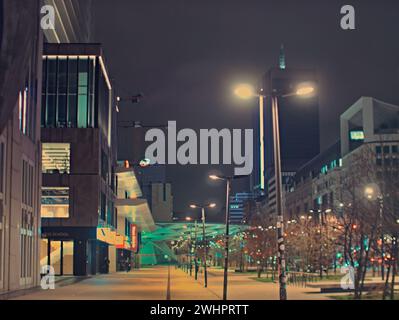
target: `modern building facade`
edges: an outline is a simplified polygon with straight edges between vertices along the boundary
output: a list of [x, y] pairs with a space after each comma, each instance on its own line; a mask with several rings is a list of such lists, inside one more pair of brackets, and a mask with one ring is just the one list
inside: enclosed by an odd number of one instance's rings
[[42, 127], [42, 166], [43, 176], [41, 216], [42, 220], [41, 266], [49, 265], [55, 268], [55, 274], [64, 275], [69, 274], [82, 275], [113, 272], [124, 269], [135, 257], [139, 250], [139, 235], [142, 230], [149, 230], [154, 227], [150, 211], [146, 200], [142, 198], [142, 193], [133, 169], [128, 166], [118, 166], [116, 142], [117, 111], [101, 45], [97, 44], [46, 44], [43, 59], [43, 82], [41, 119]]
[[116, 231], [120, 240], [116, 242], [116, 270], [119, 271], [125, 270], [127, 261], [130, 261], [132, 267], [140, 267], [146, 260], [145, 252], [143, 253], [144, 244], [141, 235], [145, 232], [149, 233], [155, 230], [155, 224], [146, 198], [144, 197], [136, 176], [135, 171], [132, 167], [119, 166], [116, 171], [118, 184], [116, 205], [117, 213], [117, 224]]
[[41, 183], [40, 164], [41, 159], [40, 149], [41, 60], [43, 39], [39, 24], [40, 2], [32, 0], [29, 3], [3, 0], [0, 4], [0, 18], [1, 22], [0, 39], [0, 176], [0, 296], [11, 294], [17, 291], [37, 286], [40, 280], [39, 275], [38, 253], [40, 218], [40, 200], [39, 187]]
[[335, 143], [315, 157], [299, 169], [285, 190], [283, 199], [287, 217], [293, 219], [302, 216], [307, 216], [315, 213], [339, 206], [339, 190], [337, 189], [341, 173], [342, 163], [340, 144], [340, 140]]
[[[88, 40], [89, 24], [84, 28], [74, 22], [88, 21], [90, 1], [74, 1], [68, 0], [46, 1], [36, 0], [26, 1], [0, 0], [0, 7], [0, 85], [0, 295], [7, 297], [17, 291], [37, 286], [40, 281], [39, 249], [40, 245], [41, 161], [40, 126], [40, 116], [42, 84], [42, 62], [43, 42], [82, 41]], [[40, 23], [42, 17], [41, 8], [47, 4], [52, 5], [56, 13], [56, 24], [54, 30], [41, 30]], [[75, 23], [74, 31], [67, 27], [68, 23]], [[73, 32], [77, 37], [72, 37]]]
[[[295, 174], [294, 178], [284, 194], [285, 211], [289, 217], [297, 217], [317, 213], [331, 212], [338, 214], [347, 203], [348, 187], [344, 182], [352, 171], [361, 173], [352, 186], [361, 193], [364, 188], [369, 182], [383, 187], [390, 180], [397, 180], [399, 169], [399, 107], [368, 97], [362, 97], [344, 112], [340, 118], [340, 140], [325, 150], [306, 164]], [[387, 176], [379, 175], [384, 172]]]
[[246, 219], [245, 214], [245, 208], [249, 200], [250, 201], [254, 199], [254, 198], [253, 194], [244, 192], [240, 192], [242, 193], [237, 193], [233, 196], [230, 197], [229, 206], [230, 223], [236, 224], [240, 224], [245, 222]]
[[54, 266], [56, 274], [68, 274], [83, 275], [112, 270], [116, 257], [111, 247], [113, 235], [109, 233], [117, 227], [117, 214], [115, 206], [117, 186], [115, 170], [116, 166], [115, 124], [116, 112], [113, 101], [112, 88], [108, 75], [101, 46], [96, 44], [46, 44], [44, 49], [41, 121], [42, 147], [42, 166], [43, 176], [41, 217], [42, 221], [41, 264]]
[[91, 16], [92, 0], [42, 0], [42, 6], [48, 5], [54, 7], [55, 19], [55, 24], [53, 29], [47, 29], [43, 30], [47, 42], [52, 43], [88, 43], [91, 41], [92, 29], [92, 20]]

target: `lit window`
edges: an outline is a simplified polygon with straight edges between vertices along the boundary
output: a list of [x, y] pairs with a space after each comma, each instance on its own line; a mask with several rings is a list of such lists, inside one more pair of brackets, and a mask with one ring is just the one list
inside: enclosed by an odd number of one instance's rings
[[353, 141], [360, 141], [364, 140], [364, 132], [361, 130], [354, 130], [350, 132], [350, 139]]
[[70, 174], [70, 144], [66, 143], [42, 143], [42, 173], [53, 173]]
[[23, 91], [19, 92], [18, 99], [19, 119], [19, 127], [21, 131], [25, 134], [27, 133], [27, 126], [28, 98], [28, 87], [26, 87]]
[[69, 187], [42, 187], [41, 214], [41, 218], [69, 218]]

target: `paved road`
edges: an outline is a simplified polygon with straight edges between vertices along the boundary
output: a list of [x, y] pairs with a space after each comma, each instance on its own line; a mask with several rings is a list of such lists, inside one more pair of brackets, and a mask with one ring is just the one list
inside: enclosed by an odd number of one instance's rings
[[[58, 300], [68, 299], [79, 300], [164, 300], [169, 298], [173, 300], [220, 300], [222, 296], [222, 288], [223, 278], [221, 270], [210, 270], [208, 288], [203, 288], [203, 275], [199, 273], [199, 280], [195, 281], [193, 275], [192, 277], [171, 265], [170, 270], [170, 280], [168, 285], [168, 267], [145, 268], [127, 273], [118, 273], [107, 275], [99, 275], [70, 284], [61, 282], [56, 284], [55, 290], [38, 290], [30, 294], [18, 297], [17, 299], [38, 300], [45, 300], [49, 299]], [[229, 286], [228, 299], [235, 300], [256, 299], [260, 300], [267, 299], [273, 300], [278, 299], [278, 286], [274, 283], [264, 283], [252, 280], [250, 276], [231, 273], [229, 277]], [[317, 289], [305, 288], [299, 288], [288, 286], [288, 298], [293, 299], [327, 299], [325, 295], [317, 294]]]

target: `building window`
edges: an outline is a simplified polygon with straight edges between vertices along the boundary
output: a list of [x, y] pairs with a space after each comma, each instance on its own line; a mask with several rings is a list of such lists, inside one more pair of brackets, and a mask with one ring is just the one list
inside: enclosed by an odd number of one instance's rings
[[69, 187], [42, 187], [41, 210], [41, 218], [69, 218]]
[[30, 165], [27, 161], [23, 160], [22, 163], [22, 203], [27, 206], [32, 207], [33, 207], [33, 183], [34, 179], [33, 174], [34, 170], [32, 165]]
[[104, 193], [101, 193], [100, 196], [100, 217], [104, 222], [106, 219], [106, 197]]
[[43, 80], [41, 126], [50, 128], [59, 127], [85, 128], [94, 127], [94, 99], [95, 73], [96, 57], [63, 57], [46, 57], [43, 61]]
[[20, 232], [21, 256], [21, 263], [20, 268], [21, 278], [32, 278], [33, 256], [33, 213], [22, 209], [22, 220]]
[[55, 173], [70, 174], [70, 144], [66, 143], [42, 143], [42, 172], [51, 174]]
[[394, 154], [398, 153], [398, 146], [397, 145], [393, 145], [392, 148], [392, 153], [396, 153]]
[[87, 128], [88, 122], [88, 78], [89, 80], [88, 73], [88, 60], [80, 59], [79, 60], [78, 86], [78, 128]]
[[33, 232], [34, 228], [33, 209], [33, 194], [34, 190], [33, 186], [34, 180], [34, 167], [27, 161], [22, 159], [22, 211], [21, 216], [20, 239], [20, 276], [24, 279], [32, 277], [33, 259]]
[[101, 175], [105, 182], [108, 184], [109, 168], [108, 158], [105, 152], [102, 149], [101, 154]]

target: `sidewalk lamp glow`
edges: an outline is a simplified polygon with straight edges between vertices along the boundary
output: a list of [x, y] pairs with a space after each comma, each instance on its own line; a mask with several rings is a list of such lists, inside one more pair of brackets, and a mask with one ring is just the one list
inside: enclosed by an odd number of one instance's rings
[[191, 221], [193, 219], [190, 217], [186, 217], [185, 220], [187, 221]]

